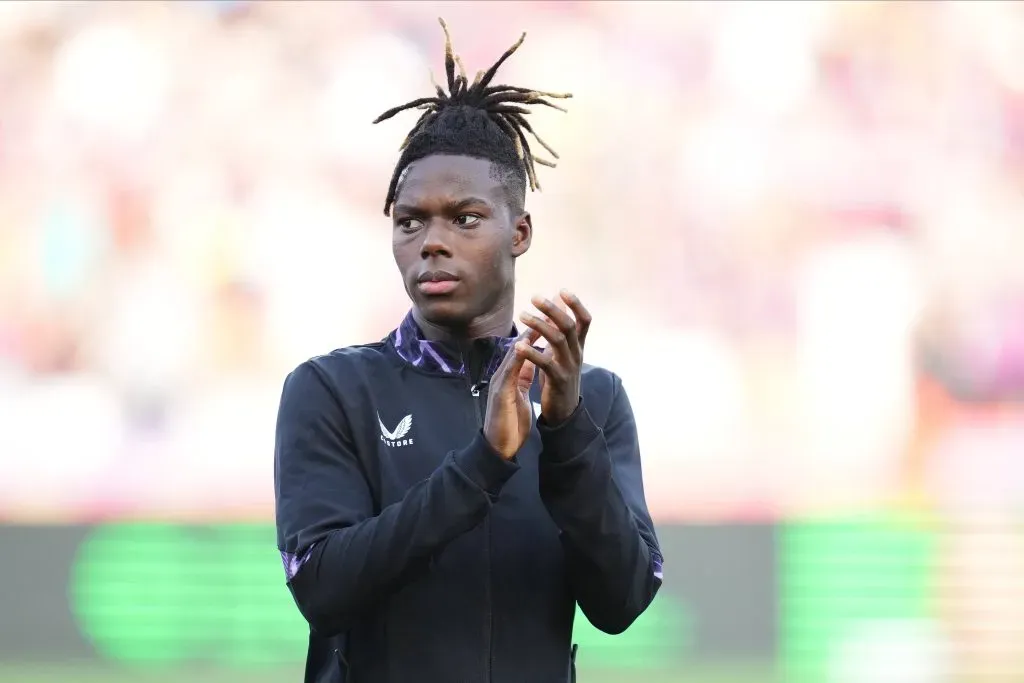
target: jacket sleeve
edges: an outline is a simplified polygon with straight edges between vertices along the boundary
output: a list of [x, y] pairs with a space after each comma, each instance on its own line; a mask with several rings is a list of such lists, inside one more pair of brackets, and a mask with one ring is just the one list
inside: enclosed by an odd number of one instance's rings
[[326, 637], [344, 631], [368, 609], [422, 571], [447, 543], [475, 527], [487, 514], [505, 482], [517, 471], [518, 465], [503, 460], [480, 434], [464, 449], [448, 453], [441, 466], [407, 492], [404, 498], [375, 514], [374, 497], [354, 448], [342, 407], [313, 360], [297, 367], [286, 379], [278, 413], [275, 444], [275, 485], [277, 536], [289, 587], [299, 608], [315, 632]]
[[541, 498], [560, 531], [570, 582], [578, 604], [593, 625], [604, 632], [615, 634], [625, 631], [652, 601], [662, 582], [662, 556], [644, 497], [637, 431], [630, 403], [618, 377], [613, 376], [613, 396], [611, 409], [603, 428], [595, 425], [582, 398], [576, 411], [566, 422], [554, 428], [539, 420], [543, 448], [539, 468]]

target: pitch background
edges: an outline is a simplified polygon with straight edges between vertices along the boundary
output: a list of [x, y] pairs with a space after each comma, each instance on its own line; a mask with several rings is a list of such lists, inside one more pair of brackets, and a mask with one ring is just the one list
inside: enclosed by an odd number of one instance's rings
[[[246, 525], [194, 526], [133, 524], [86, 527], [8, 527], [0, 531], [0, 545], [21, 549], [0, 559], [0, 575], [5, 577], [0, 599], [5, 608], [0, 617], [0, 670], [11, 680], [41, 680], [74, 672], [75, 679], [137, 676], [141, 680], [195, 680], [194, 676], [211, 676], [220, 681], [269, 679], [300, 667], [305, 650], [304, 626], [283, 584], [271, 527]], [[649, 678], [718, 668], [723, 675], [751, 668], [760, 675], [774, 666], [778, 640], [776, 533], [770, 526], [661, 527], [666, 558], [665, 588], [649, 611], [623, 636], [612, 638], [595, 631], [580, 614], [575, 640], [580, 646], [580, 668], [594, 675]], [[71, 669], [46, 666], [54, 661], [74, 663]]]
[[[610, 638], [594, 630], [580, 614], [575, 636], [584, 682], [610, 680], [749, 682], [778, 679], [815, 683], [831, 678], [830, 663], [903, 650], [909, 675], [927, 661], [928, 647], [936, 574], [936, 528], [919, 520], [863, 519], [788, 525], [666, 525], [658, 528], [666, 557], [665, 588], [647, 613], [624, 635]], [[103, 680], [180, 681], [283, 681], [300, 669], [304, 652], [304, 626], [283, 584], [272, 528], [264, 525], [111, 524], [79, 527], [7, 527], [0, 529], [0, 547], [19, 549], [1, 556], [0, 676], [9, 681]], [[890, 642], [873, 644], [858, 637], [885, 629]]]

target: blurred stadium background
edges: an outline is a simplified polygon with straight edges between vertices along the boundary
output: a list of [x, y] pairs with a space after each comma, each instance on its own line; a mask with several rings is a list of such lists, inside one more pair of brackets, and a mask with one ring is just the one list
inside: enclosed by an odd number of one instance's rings
[[488, 64], [525, 29], [528, 42], [503, 69], [502, 81], [576, 93], [569, 114], [538, 113], [540, 131], [563, 155], [559, 170], [540, 169], [545, 192], [530, 198], [538, 234], [520, 272], [521, 295], [573, 287], [596, 313], [589, 356], [623, 375], [641, 424], [647, 494], [667, 555], [665, 588], [649, 612], [624, 637], [604, 638], [581, 620], [578, 635], [583, 683], [634, 681], [713, 683], [979, 683], [1024, 681], [1024, 194], [1024, 5], [1010, 2], [521, 2], [0, 2], [0, 680], [4, 683], [298, 681], [305, 629], [286, 592], [272, 528], [272, 432], [284, 373], [312, 354], [384, 336], [407, 310], [381, 209], [396, 150], [412, 120], [369, 126], [378, 112], [429, 90], [428, 69], [441, 70], [443, 15], [470, 70]]

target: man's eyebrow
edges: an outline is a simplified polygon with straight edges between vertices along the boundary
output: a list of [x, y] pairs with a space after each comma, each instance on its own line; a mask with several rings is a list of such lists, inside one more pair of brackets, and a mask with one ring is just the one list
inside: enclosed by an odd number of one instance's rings
[[488, 200], [479, 197], [471, 196], [445, 206], [451, 210], [458, 210], [473, 205], [481, 205], [491, 206], [492, 202]]
[[[449, 213], [461, 210], [469, 206], [480, 205], [489, 207], [494, 206], [492, 202], [486, 199], [475, 196], [471, 196], [453, 201], [445, 202], [443, 206], [444, 210]], [[395, 204], [393, 208], [396, 213], [402, 213], [412, 215], [421, 215], [429, 212], [416, 205], [402, 203], [400, 204]]]
[[401, 213], [415, 215], [420, 215], [426, 212], [416, 206], [405, 204], [397, 204], [393, 206], [393, 213]]

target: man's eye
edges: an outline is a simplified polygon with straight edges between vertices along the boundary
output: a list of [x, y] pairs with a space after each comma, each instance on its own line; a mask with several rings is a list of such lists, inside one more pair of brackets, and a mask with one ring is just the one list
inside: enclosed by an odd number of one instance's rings
[[416, 230], [423, 226], [421, 220], [413, 218], [403, 218], [396, 221], [397, 226], [404, 231], [411, 232]]
[[461, 227], [474, 227], [481, 221], [481, 217], [474, 214], [463, 214], [455, 217], [455, 224]]

